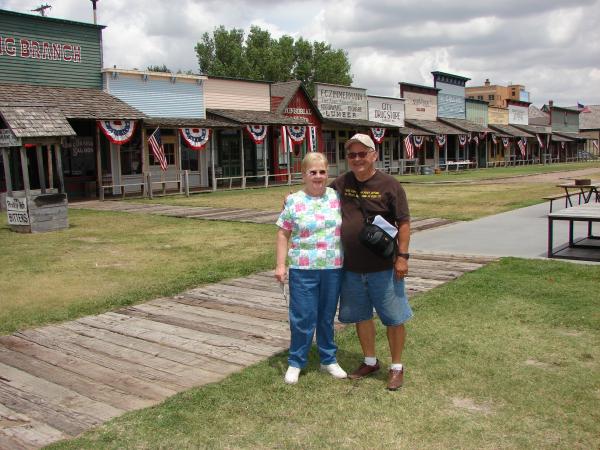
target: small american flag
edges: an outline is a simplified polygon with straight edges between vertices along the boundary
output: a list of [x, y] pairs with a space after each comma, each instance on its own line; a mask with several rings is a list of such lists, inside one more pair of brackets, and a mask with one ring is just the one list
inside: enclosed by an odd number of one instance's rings
[[411, 134], [408, 134], [404, 140], [406, 151], [408, 158], [413, 159], [414, 157], [414, 147], [411, 138]]
[[521, 155], [524, 157], [526, 153], [526, 147], [523, 139], [519, 139], [517, 143], [520, 150], [521, 151]]
[[168, 167], [163, 145], [162, 146], [161, 136], [159, 128], [156, 129], [151, 135], [148, 139], [148, 143], [151, 148], [155, 158], [157, 159], [160, 165], [162, 171], [166, 171]]

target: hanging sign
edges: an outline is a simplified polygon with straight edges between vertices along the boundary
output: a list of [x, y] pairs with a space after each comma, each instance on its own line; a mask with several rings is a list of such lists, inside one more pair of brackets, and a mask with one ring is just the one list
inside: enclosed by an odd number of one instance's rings
[[385, 128], [371, 128], [371, 133], [374, 139], [377, 144], [381, 144], [383, 141], [385, 134]]
[[29, 225], [30, 222], [27, 205], [27, 198], [20, 198], [10, 197], [6, 196], [6, 202], [8, 221], [8, 225]]
[[246, 130], [252, 140], [256, 144], [262, 144], [266, 138], [268, 129], [266, 125], [246, 125]]
[[467, 143], [468, 138], [467, 135], [459, 135], [458, 138], [459, 144], [462, 149]]
[[412, 138], [413, 143], [416, 148], [416, 149], [420, 149], [422, 146], [424, 142], [424, 136], [419, 136], [413, 135]]
[[308, 129], [308, 151], [311, 152], [315, 152], [318, 150], [317, 139], [317, 127], [315, 126], [309, 126]]
[[509, 146], [509, 138], [507, 138], [503, 137], [502, 139], [501, 137], [502, 143], [504, 148], [508, 148]]
[[21, 146], [21, 139], [16, 137], [13, 132], [9, 129], [0, 129], [0, 148], [5, 147], [17, 147]]
[[188, 147], [194, 150], [203, 150], [208, 142], [210, 138], [210, 128], [180, 128], [179, 130], [182, 137], [184, 141]]
[[446, 135], [441, 134], [437, 134], [436, 137], [437, 146], [442, 147], [445, 145], [446, 141]]
[[128, 143], [133, 136], [137, 122], [133, 120], [99, 120], [98, 125], [102, 132], [109, 140], [111, 142], [118, 145], [122, 145]]
[[293, 144], [301, 144], [304, 142], [306, 134], [306, 126], [287, 126], [287, 133]]

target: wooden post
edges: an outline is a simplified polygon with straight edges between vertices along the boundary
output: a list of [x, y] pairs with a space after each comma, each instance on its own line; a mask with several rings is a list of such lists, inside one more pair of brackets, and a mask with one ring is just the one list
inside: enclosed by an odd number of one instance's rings
[[184, 175], [185, 193], [186, 197], [189, 197], [190, 195], [189, 182], [189, 170], [184, 170]]
[[59, 193], [65, 193], [64, 178], [63, 170], [62, 168], [62, 164], [61, 149], [59, 144], [53, 145], [54, 151], [55, 161], [59, 179]]
[[240, 128], [240, 147], [241, 167], [242, 185], [242, 189], [246, 189], [245, 161], [244, 142], [244, 135], [243, 128]]
[[287, 161], [287, 171], [288, 185], [291, 185], [291, 156], [293, 152], [293, 144], [290, 142], [291, 147], [289, 149], [287, 144], [290, 140], [289, 138], [285, 138], [288, 142], [284, 142], [284, 148], [286, 153]]
[[3, 161], [4, 173], [6, 185], [7, 194], [11, 196], [13, 191], [12, 186], [12, 180], [10, 171], [9, 160], [9, 148], [2, 148], [2, 157]]
[[217, 190], [216, 182], [215, 165], [215, 143], [216, 139], [215, 138], [216, 130], [213, 129], [213, 131], [211, 134], [211, 141], [210, 145], [211, 149], [211, 166], [212, 186], [212, 190], [215, 191]]
[[161, 170], [161, 174], [162, 192], [163, 196], [167, 195], [166, 194], [166, 184], [167, 184], [166, 180], [165, 171]]
[[265, 187], [268, 187], [269, 183], [268, 181], [269, 177], [267, 154], [269, 141], [268, 140], [268, 132], [263, 143], [264, 147], [263, 158], [263, 163], [265, 178]]
[[151, 200], [153, 197], [153, 192], [152, 183], [151, 174], [149, 171], [146, 175], [147, 185], [147, 190], [148, 196]]
[[41, 145], [37, 144], [36, 147], [36, 156], [38, 168], [38, 174], [41, 192], [42, 194], [46, 194], [46, 184], [44, 167], [42, 154]]
[[30, 194], [30, 183], [28, 171], [28, 161], [25, 146], [21, 146], [20, 151], [20, 156], [24, 188], [27, 197], [29, 198]]
[[[176, 158], [178, 158], [179, 186], [179, 190], [180, 194], [184, 192], [184, 188], [183, 184], [186, 180], [186, 187], [188, 197], [189, 195], [189, 187], [187, 187], [187, 182], [190, 178], [184, 179], [186, 176], [182, 168], [182, 153], [181, 136], [178, 129], [176, 127], [175, 132], [177, 137], [176, 144], [177, 145], [176, 152]], [[200, 163], [200, 158], [198, 155], [198, 163]]]
[[96, 167], [97, 171], [96, 176], [96, 180], [98, 192], [98, 197], [100, 201], [104, 201], [104, 193], [102, 171], [101, 143], [100, 138], [100, 131], [98, 125], [96, 125], [95, 136], [96, 158]]
[[53, 165], [51, 147], [49, 144], [46, 148], [47, 148], [48, 173], [48, 187], [49, 189], [53, 189]]

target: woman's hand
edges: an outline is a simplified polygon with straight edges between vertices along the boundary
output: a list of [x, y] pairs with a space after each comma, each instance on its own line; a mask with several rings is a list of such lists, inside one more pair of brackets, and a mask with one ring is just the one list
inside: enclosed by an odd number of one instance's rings
[[275, 277], [280, 283], [284, 283], [286, 282], [287, 274], [287, 270], [285, 266], [286, 265], [282, 266], [278, 265], [275, 270]]

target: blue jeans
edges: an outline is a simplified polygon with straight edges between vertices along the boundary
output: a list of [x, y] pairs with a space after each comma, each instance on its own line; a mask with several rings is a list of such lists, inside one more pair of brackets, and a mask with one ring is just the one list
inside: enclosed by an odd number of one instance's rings
[[337, 347], [334, 341], [334, 320], [338, 302], [342, 273], [342, 269], [321, 269], [317, 270], [289, 269], [290, 302], [289, 311], [289, 319], [291, 334], [288, 362], [290, 366], [301, 368], [306, 366], [309, 352], [316, 328], [317, 344], [321, 363], [326, 365], [335, 363]]

